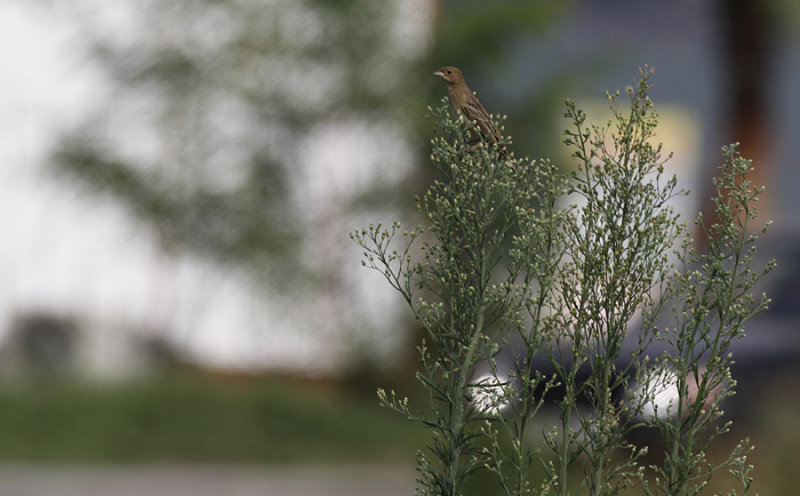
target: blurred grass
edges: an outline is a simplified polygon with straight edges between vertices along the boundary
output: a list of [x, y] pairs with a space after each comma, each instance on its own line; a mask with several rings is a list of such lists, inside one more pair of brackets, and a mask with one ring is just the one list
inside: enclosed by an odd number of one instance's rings
[[[353, 390], [348, 385], [268, 378], [234, 381], [182, 376], [113, 385], [75, 383], [32, 384], [26, 387], [0, 387], [0, 461], [27, 462], [211, 462], [347, 464], [356, 463], [414, 464], [414, 452], [429, 443], [429, 431], [403, 420], [402, 416], [378, 407], [371, 384]], [[749, 436], [756, 448], [750, 458], [755, 467], [753, 489], [764, 496], [794, 493], [800, 466], [800, 373], [792, 369], [790, 373], [774, 374], [736, 395], [742, 402], [729, 406], [734, 419], [734, 431], [720, 439], [710, 457], [721, 460], [738, 439]], [[717, 473], [703, 494], [726, 493], [735, 485], [728, 474]], [[467, 494], [484, 494], [496, 491], [496, 482], [487, 476], [476, 478]]]
[[413, 463], [413, 452], [425, 442], [425, 432], [397, 415], [378, 407], [376, 398], [264, 379], [233, 386], [203, 379], [180, 379], [151, 380], [114, 386], [82, 383], [64, 383], [0, 389], [0, 461], [132, 462], [141, 461], [327, 463], [364, 462]]

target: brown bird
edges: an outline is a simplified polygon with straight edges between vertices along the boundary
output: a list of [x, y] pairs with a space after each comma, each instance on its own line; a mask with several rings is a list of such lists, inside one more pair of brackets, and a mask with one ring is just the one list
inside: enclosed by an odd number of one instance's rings
[[[487, 139], [493, 144], [497, 144], [504, 157], [508, 160], [509, 154], [501, 140], [501, 136], [499, 131], [492, 121], [488, 113], [467, 85], [461, 72], [457, 67], [447, 66], [433, 73], [448, 84], [448, 95], [450, 104], [455, 111], [469, 121], [473, 121], [478, 125], [483, 139]], [[473, 151], [478, 145], [476, 144], [469, 149]]]

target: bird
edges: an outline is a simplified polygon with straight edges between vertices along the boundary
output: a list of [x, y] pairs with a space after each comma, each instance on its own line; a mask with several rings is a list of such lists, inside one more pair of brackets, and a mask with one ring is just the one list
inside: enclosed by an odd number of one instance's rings
[[[501, 136], [499, 130], [492, 121], [489, 114], [482, 105], [474, 93], [467, 85], [461, 70], [452, 66], [446, 66], [432, 73], [448, 84], [448, 96], [450, 104], [454, 111], [468, 120], [476, 123], [483, 138], [498, 146], [501, 153], [505, 158], [509, 158], [508, 152], [501, 140]], [[477, 143], [469, 149], [472, 151], [478, 147]]]

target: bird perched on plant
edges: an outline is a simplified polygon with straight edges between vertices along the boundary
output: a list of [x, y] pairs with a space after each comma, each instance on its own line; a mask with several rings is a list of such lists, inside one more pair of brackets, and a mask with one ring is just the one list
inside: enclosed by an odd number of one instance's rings
[[[490, 116], [465, 81], [462, 73], [457, 67], [446, 66], [433, 73], [448, 84], [448, 95], [450, 104], [455, 111], [466, 119], [476, 123], [483, 139], [487, 139], [493, 144], [498, 145], [500, 151], [505, 158], [509, 159], [509, 154], [501, 140], [501, 136], [499, 130], [492, 121]], [[477, 143], [470, 150], [477, 148]]]

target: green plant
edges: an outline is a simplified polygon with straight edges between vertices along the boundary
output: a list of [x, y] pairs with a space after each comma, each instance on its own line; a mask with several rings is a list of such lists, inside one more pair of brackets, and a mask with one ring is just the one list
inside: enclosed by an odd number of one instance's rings
[[[492, 144], [466, 151], [470, 125], [452, 116], [445, 105], [431, 111], [440, 131], [433, 141], [432, 161], [442, 176], [416, 204], [429, 225], [412, 230], [374, 225], [351, 234], [364, 251], [364, 265], [379, 271], [404, 298], [428, 335], [419, 347], [421, 366], [418, 378], [430, 396], [426, 407], [418, 411], [393, 392], [378, 391], [381, 403], [432, 429], [432, 444], [417, 454], [421, 495], [461, 495], [471, 477], [481, 470], [495, 475], [503, 494], [618, 494], [638, 484], [646, 494], [696, 494], [714, 469], [730, 468], [748, 491], [749, 479], [744, 442], [724, 462], [705, 466], [708, 444], [728, 427], [717, 423], [720, 398], [733, 393], [728, 345], [742, 335], [742, 323], [768, 305], [765, 295], [756, 301], [751, 292], [756, 281], [775, 265], [771, 262], [759, 272], [750, 270], [757, 235], [747, 234], [759, 190], [741, 179], [751, 166], [728, 147], [714, 199], [720, 221], [711, 228], [709, 253], [696, 254], [687, 230], [668, 203], [678, 193], [675, 177], [664, 177], [662, 147], [652, 143], [658, 119], [648, 94], [650, 72], [646, 67], [635, 87], [629, 87], [630, 107], [621, 110], [617, 94], [607, 94], [613, 118], [603, 126], [586, 124], [586, 114], [568, 101], [565, 115], [571, 123], [564, 140], [578, 166], [566, 176], [548, 161], [504, 160]], [[662, 466], [640, 464], [648, 448], [628, 441], [632, 431], [655, 426], [668, 445]], [[545, 434], [542, 444], [531, 444], [528, 431], [541, 407], [552, 404], [560, 422]], [[658, 383], [676, 383], [678, 396], [667, 415], [654, 414]], [[512, 370], [500, 370], [496, 358], [502, 352], [514, 354]], [[675, 325], [663, 326], [658, 319], [674, 304]], [[648, 351], [656, 341], [665, 343], [670, 350], [652, 358]], [[532, 469], [538, 461], [545, 478], [533, 482]], [[536, 366], [545, 360], [554, 373], [545, 374]], [[489, 367], [490, 375], [478, 375], [480, 366]], [[630, 391], [623, 401], [615, 393]], [[626, 339], [635, 343], [623, 352]]]
[[[708, 252], [698, 253], [687, 238], [682, 244], [681, 268], [671, 276], [666, 294], [676, 300], [674, 308], [675, 326], [665, 330], [661, 337], [669, 343], [672, 353], [659, 357], [660, 365], [674, 371], [675, 381], [679, 394], [670, 415], [655, 417], [653, 423], [663, 435], [667, 448], [663, 467], [652, 467], [657, 475], [656, 484], [661, 494], [695, 495], [699, 493], [716, 470], [726, 468], [740, 481], [746, 495], [752, 481], [749, 475], [752, 467], [746, 464], [746, 453], [751, 450], [746, 439], [739, 443], [728, 458], [716, 464], [710, 463], [706, 456], [710, 443], [719, 435], [729, 430], [731, 422], [718, 423], [723, 414], [719, 406], [719, 400], [734, 394], [735, 381], [730, 370], [733, 358], [729, 351], [731, 342], [744, 336], [744, 323], [756, 314], [767, 309], [769, 300], [765, 294], [756, 297], [752, 290], [760, 278], [775, 267], [774, 259], [758, 270], [752, 268], [758, 235], [766, 231], [767, 225], [752, 233], [750, 225], [757, 215], [756, 202], [763, 188], [754, 187], [746, 176], [752, 169], [752, 163], [740, 156], [735, 145], [723, 147], [724, 162], [714, 183], [716, 193], [712, 199], [716, 209], [717, 220], [710, 228], [706, 228], [701, 214], [695, 222], [709, 240]], [[645, 486], [645, 494], [654, 494]]]

